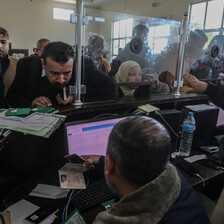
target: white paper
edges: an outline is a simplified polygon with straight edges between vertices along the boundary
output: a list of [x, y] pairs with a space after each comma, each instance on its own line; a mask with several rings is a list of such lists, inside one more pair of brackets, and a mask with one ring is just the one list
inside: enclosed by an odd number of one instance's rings
[[49, 185], [43, 184], [38, 184], [32, 191], [29, 195], [31, 196], [35, 196], [45, 198], [56, 199], [63, 198], [67, 197], [69, 190], [62, 189], [58, 186]]
[[9, 211], [10, 213], [11, 224], [24, 224], [23, 220], [28, 216], [38, 209], [39, 209], [39, 207], [23, 199], [23, 200], [20, 201], [7, 208], [5, 211]]
[[0, 118], [0, 125], [6, 127], [12, 127], [25, 129], [27, 130], [40, 131], [44, 128], [49, 126], [56, 118], [54, 117], [43, 115], [38, 114], [34, 114], [34, 115], [30, 117], [24, 121], [23, 122], [19, 121], [8, 120], [3, 118]]
[[199, 160], [206, 159], [206, 155], [204, 154], [200, 154], [202, 155], [196, 155], [186, 158], [183, 159], [191, 163], [195, 162]]
[[0, 112], [0, 118], [7, 119], [7, 120], [20, 121], [24, 121], [30, 117], [34, 115], [34, 113], [26, 116], [25, 117], [13, 116], [5, 116], [5, 115], [7, 111], [8, 110], [3, 110], [5, 111]]

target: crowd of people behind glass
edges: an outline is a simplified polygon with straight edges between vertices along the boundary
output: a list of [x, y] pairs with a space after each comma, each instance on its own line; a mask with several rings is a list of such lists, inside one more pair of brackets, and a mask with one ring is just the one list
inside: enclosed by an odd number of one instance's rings
[[[121, 82], [133, 82], [147, 81], [152, 83], [151, 88], [151, 93], [166, 94], [174, 91], [173, 83], [176, 78], [176, 72], [179, 43], [177, 42], [170, 44], [165, 48], [164, 48], [160, 54], [152, 55], [151, 50], [148, 43], [148, 39], [150, 35], [148, 27], [143, 24], [139, 24], [134, 27], [131, 41], [122, 49], [120, 49], [119, 54], [113, 59], [111, 63], [108, 63], [109, 59], [106, 55], [105, 41], [103, 36], [96, 34], [91, 35], [87, 47], [87, 55], [91, 56], [98, 68], [102, 70], [105, 74], [110, 76], [116, 83]], [[183, 73], [189, 73], [200, 79], [224, 79], [224, 59], [223, 55], [224, 51], [224, 36], [220, 35], [216, 35], [210, 41], [202, 30], [196, 29], [197, 30], [190, 31], [187, 40], [185, 48]], [[134, 80], [134, 78], [130, 79], [132, 69], [131, 64], [141, 69], [141, 78], [138, 74]], [[123, 87], [119, 90], [128, 89], [131, 91], [124, 91], [122, 95], [134, 95], [133, 86], [129, 86], [127, 87]], [[122, 67], [124, 67], [129, 69], [126, 74], [121, 74], [120, 67], [124, 62], [130, 62]], [[185, 85], [182, 89], [183, 93], [185, 90]], [[138, 87], [134, 86], [136, 90]]]
[[[92, 64], [88, 63], [88, 67], [84, 62], [84, 73], [89, 73], [82, 80], [86, 86], [86, 94], [81, 98], [85, 101], [107, 100], [107, 96], [98, 90], [103, 88], [111, 91], [108, 95], [108, 99], [113, 99], [113, 94], [117, 97], [127, 96], [142, 97], [147, 98], [151, 93], [154, 94], [164, 95], [174, 91], [173, 84], [177, 77], [176, 73], [178, 53], [180, 43], [178, 41], [170, 43], [158, 54], [153, 54], [149, 44], [149, 39], [151, 34], [147, 25], [143, 24], [139, 24], [134, 27], [130, 41], [119, 52], [111, 61], [109, 51], [106, 47], [104, 36], [96, 33], [91, 33], [88, 40], [88, 44], [83, 49], [83, 56], [92, 59]], [[218, 79], [222, 80], [224, 77], [224, 36], [220, 35], [215, 36], [210, 40], [202, 30], [197, 29], [189, 32], [186, 43], [184, 57], [183, 74], [188, 73], [193, 74], [196, 78], [205, 80], [212, 79]], [[45, 45], [51, 41], [43, 37], [37, 43], [37, 48], [33, 49], [35, 54], [30, 56], [41, 55]], [[181, 89], [182, 92], [188, 92], [188, 85], [184, 85]], [[98, 93], [94, 98], [93, 93]], [[3, 44], [1, 44], [1, 49], [3, 48]], [[3, 64], [2, 62], [2, 68], [4, 69]]]

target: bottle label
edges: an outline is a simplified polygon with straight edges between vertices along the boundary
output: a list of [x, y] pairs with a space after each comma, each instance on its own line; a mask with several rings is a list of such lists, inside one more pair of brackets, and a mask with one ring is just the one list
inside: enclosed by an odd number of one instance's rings
[[183, 131], [187, 132], [192, 133], [194, 132], [196, 127], [195, 126], [195, 125], [187, 123], [184, 123], [183, 126]]

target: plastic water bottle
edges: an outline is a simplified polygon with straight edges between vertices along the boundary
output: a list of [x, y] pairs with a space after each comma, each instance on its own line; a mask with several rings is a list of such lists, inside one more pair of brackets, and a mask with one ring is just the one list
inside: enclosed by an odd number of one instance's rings
[[187, 118], [183, 121], [183, 125], [181, 138], [180, 145], [179, 149], [180, 153], [181, 156], [186, 157], [190, 155], [192, 142], [193, 141], [193, 137], [196, 126], [195, 124], [195, 120], [193, 116], [193, 112], [189, 112]]

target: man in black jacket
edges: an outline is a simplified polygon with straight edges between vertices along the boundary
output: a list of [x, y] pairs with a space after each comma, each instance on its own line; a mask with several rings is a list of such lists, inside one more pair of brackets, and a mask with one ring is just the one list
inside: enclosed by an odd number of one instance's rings
[[[34, 56], [21, 59], [18, 63], [16, 75], [15, 79], [7, 95], [7, 99], [12, 107], [25, 107], [48, 106], [55, 106], [59, 104], [64, 105], [71, 103], [73, 100], [73, 95], [68, 94], [67, 100], [62, 99], [63, 93], [63, 89], [68, 87], [68, 85], [74, 85], [75, 74], [74, 69], [75, 65], [74, 60], [74, 52], [71, 46], [62, 42], [52, 42], [45, 46], [44, 50], [41, 56]], [[87, 65], [84, 69], [84, 85], [86, 82], [87, 90], [86, 98], [93, 99], [93, 97], [98, 99], [108, 97], [111, 92], [113, 93], [113, 82], [107, 77], [95, 68], [94, 64], [90, 59], [85, 59], [84, 66]]]
[[4, 108], [7, 107], [7, 103], [5, 99], [5, 96], [15, 76], [16, 70], [16, 66], [18, 61], [19, 60], [8, 55], [9, 50], [9, 46], [8, 42], [9, 38], [9, 34], [7, 30], [2, 27], [0, 27], [0, 108]]

